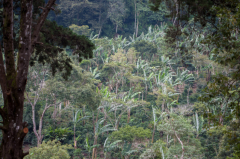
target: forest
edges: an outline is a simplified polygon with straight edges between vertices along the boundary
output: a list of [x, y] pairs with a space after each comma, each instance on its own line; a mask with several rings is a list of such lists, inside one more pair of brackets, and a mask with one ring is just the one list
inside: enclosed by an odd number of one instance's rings
[[240, 159], [240, 80], [240, 42], [239, 38], [240, 16], [240, 1], [234, 0], [104, 0], [0, 0], [0, 85], [0, 130], [0, 157], [6, 159], [137, 159]]

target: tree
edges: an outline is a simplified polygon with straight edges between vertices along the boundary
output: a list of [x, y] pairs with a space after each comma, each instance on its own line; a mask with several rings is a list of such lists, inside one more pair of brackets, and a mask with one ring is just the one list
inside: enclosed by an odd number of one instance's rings
[[[70, 75], [72, 67], [70, 66], [71, 60], [63, 51], [64, 47], [68, 46], [72, 49], [74, 54], [78, 54], [80, 62], [83, 57], [87, 58], [92, 57], [92, 50], [94, 49], [94, 45], [84, 36], [79, 36], [75, 34], [69, 29], [57, 26], [57, 24], [46, 20], [47, 16], [51, 9], [53, 9], [56, 0], [49, 0], [46, 5], [41, 1], [25, 0], [17, 1], [13, 3], [13, 0], [3, 0], [3, 23], [2, 27], [3, 31], [2, 33], [3, 47], [0, 44], [0, 80], [1, 88], [3, 93], [4, 105], [0, 110], [0, 114], [3, 120], [1, 128], [3, 135], [2, 142], [0, 148], [0, 157], [7, 159], [21, 159], [29, 153], [23, 153], [22, 146], [24, 138], [28, 132], [27, 123], [23, 121], [24, 92], [26, 87], [29, 64], [33, 64], [37, 61], [41, 63], [50, 63], [53, 75], [58, 70], [62, 72], [62, 76], [66, 79]], [[13, 27], [14, 23], [13, 18], [14, 12], [20, 8], [21, 9], [19, 26], [18, 31], [19, 39], [14, 36], [14, 31]], [[19, 5], [19, 7], [14, 6], [14, 4]], [[5, 58], [5, 62], [3, 59], [3, 54]], [[18, 64], [14, 64], [16, 60]], [[17, 51], [17, 57], [16, 54], [16, 49]]]
[[125, 15], [126, 9], [125, 10], [125, 5], [123, 0], [110, 0], [110, 4], [108, 12], [108, 16], [113, 23], [115, 24], [115, 30], [117, 35], [118, 27], [122, 25], [122, 22]]
[[[37, 138], [38, 143], [37, 144], [38, 147], [41, 144], [43, 137], [42, 133], [43, 119], [45, 112], [52, 106], [60, 104], [61, 103], [56, 103], [56, 101], [55, 96], [53, 92], [50, 92], [51, 96], [50, 98], [55, 98], [52, 100], [50, 99], [50, 102], [53, 101], [53, 104], [49, 104], [49, 97], [47, 97], [43, 100], [47, 101], [45, 102], [45, 106], [40, 118], [38, 131], [37, 132], [36, 125], [36, 121], [35, 117], [37, 101], [38, 103], [40, 98], [41, 99], [43, 98], [39, 96], [43, 94], [43, 88], [46, 83], [45, 82], [45, 78], [49, 71], [46, 66], [44, 67], [40, 65], [38, 65], [39, 70], [35, 67], [29, 69], [30, 78], [31, 80], [32, 81], [28, 82], [28, 85], [33, 83], [30, 82], [33, 82], [34, 87], [29, 89], [33, 91], [27, 92], [26, 93], [28, 102], [29, 102], [32, 107], [32, 113], [33, 131], [34, 133]], [[32, 99], [33, 97], [33, 101]]]
[[141, 127], [131, 126], [127, 125], [124, 127], [120, 127], [118, 131], [114, 131], [109, 138], [111, 142], [112, 141], [124, 141], [124, 143], [122, 143], [122, 150], [121, 155], [125, 156], [129, 156], [132, 153], [137, 151], [135, 150], [131, 150], [132, 144], [133, 142], [138, 141], [138, 142], [142, 140], [150, 138], [151, 134], [151, 131], [149, 129], [145, 129]]
[[215, 27], [217, 14], [218, 13], [213, 10], [212, 11], [212, 7], [216, 6], [234, 10], [238, 4], [238, 0], [223, 0], [219, 1], [215, 0], [197, 0], [193, 1], [189, 0], [161, 0], [150, 0], [149, 2], [151, 6], [151, 10], [155, 11], [159, 11], [159, 7], [163, 4], [165, 4], [169, 11], [170, 11], [168, 16], [169, 16], [175, 19], [188, 21], [191, 17], [192, 16], [194, 16], [194, 21], [196, 22], [200, 22], [204, 27], [208, 23]]
[[[196, 158], [201, 156], [201, 145], [199, 140], [195, 138], [193, 134], [194, 130], [191, 125], [189, 121], [182, 116], [180, 115], [174, 114], [167, 113], [169, 114], [165, 114], [165, 115], [162, 122], [158, 124], [158, 125], [157, 129], [167, 135], [167, 139], [166, 143], [168, 147], [168, 157], [170, 158], [174, 158], [179, 156], [181, 159], [186, 158]], [[171, 142], [171, 137], [174, 141], [175, 142]]]
[[61, 143], [56, 141], [57, 140], [52, 140], [54, 141], [43, 142], [39, 147], [35, 147], [30, 149], [30, 154], [23, 158], [26, 159], [60, 159], [69, 159], [70, 157], [67, 150], [70, 149], [72, 149], [72, 146], [70, 145], [61, 145]]

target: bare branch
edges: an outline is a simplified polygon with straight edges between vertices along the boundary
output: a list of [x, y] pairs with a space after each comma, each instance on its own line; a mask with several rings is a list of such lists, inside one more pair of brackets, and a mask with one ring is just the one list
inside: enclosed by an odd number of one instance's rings
[[43, 45], [43, 43], [41, 42], [35, 42], [35, 44], [38, 44]]
[[27, 92], [26, 92], [28, 100], [32, 107], [32, 115], [33, 129], [34, 133], [38, 139], [39, 134], [38, 136], [38, 134], [36, 128], [35, 114], [35, 105], [31, 103], [33, 102], [30, 101], [30, 99]]
[[43, 117], [45, 113], [47, 110], [48, 109], [52, 106], [60, 104], [62, 102], [60, 102], [56, 104], [52, 104], [48, 105], [46, 101], [45, 109], [44, 109], [40, 119], [39, 126], [38, 134], [41, 136], [42, 127]]
[[32, 107], [35, 106], [31, 101], [29, 97], [27, 91], [26, 93], [28, 101], [31, 105]]
[[[47, 9], [46, 8], [39, 6], [38, 8], [42, 9], [43, 10]], [[55, 10], [55, 9], [51, 7], [50, 9]]]
[[171, 122], [171, 121], [170, 119], [170, 123], [172, 127], [172, 131], [173, 130], [176, 137], [181, 145], [182, 149], [182, 154], [180, 159], [184, 159], [184, 146], [182, 141], [181, 140], [178, 136]]
[[41, 90], [42, 90], [45, 79], [45, 75], [47, 71], [47, 69], [45, 69], [43, 75], [43, 80], [42, 78], [41, 80], [39, 76], [40, 84], [40, 88], [36, 91], [34, 102], [34, 104], [35, 106], [39, 98], [39, 92], [41, 92]]
[[45, 8], [40, 6], [37, 8], [43, 9], [41, 10], [45, 10]]

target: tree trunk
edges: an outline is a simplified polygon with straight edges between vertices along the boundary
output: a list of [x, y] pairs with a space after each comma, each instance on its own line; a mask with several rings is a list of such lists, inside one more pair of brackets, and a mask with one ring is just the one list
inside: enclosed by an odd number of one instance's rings
[[163, 98], [162, 108], [162, 112], [164, 112], [164, 108], [165, 100]]
[[116, 86], [116, 95], [118, 92], [118, 81], [117, 79]]
[[[100, 24], [100, 30], [99, 28], [98, 39], [101, 33], [102, 27], [101, 21], [102, 11], [100, 6], [100, 8], [99, 21], [98, 23]], [[101, 7], [102, 5], [102, 0], [100, 1]]]
[[99, 38], [101, 33], [102, 27], [102, 25], [99, 30], [98, 37]]
[[[85, 116], [85, 105], [83, 105], [83, 116]], [[83, 127], [85, 124], [85, 120], [83, 120]]]
[[13, 9], [13, 0], [3, 0], [3, 37], [5, 62], [4, 64], [2, 50], [0, 46], [0, 81], [1, 87], [3, 94], [4, 103], [4, 107], [0, 109], [0, 115], [2, 116], [3, 122], [2, 121], [3, 126], [0, 126], [3, 136], [0, 148], [0, 158], [9, 159], [24, 159], [22, 158], [29, 153], [23, 153], [22, 147], [24, 138], [28, 132], [27, 123], [23, 121], [24, 96], [24, 92], [26, 87], [28, 70], [30, 58], [33, 51], [39, 35], [40, 30], [51, 8], [55, 2], [55, 0], [49, 0], [46, 6], [46, 10], [42, 12], [36, 25], [32, 33], [32, 18], [33, 0], [21, 0], [21, 14], [19, 38], [19, 44], [17, 62], [17, 68], [15, 65], [15, 60], [14, 51], [15, 49], [13, 43], [13, 16], [14, 18]]
[[[97, 147], [93, 148], [92, 155], [92, 159], [96, 159], [97, 157], [97, 148], [95, 148]], [[94, 134], [96, 130], [95, 123], [97, 123], [99, 114], [99, 109], [98, 111], [95, 122], [94, 121], [94, 115], [93, 113], [93, 118], [94, 130]], [[97, 145], [97, 142], [98, 136], [96, 133], [94, 136], [94, 141], [93, 145]]]
[[74, 124], [74, 148], [77, 149], [77, 142], [75, 136], [75, 128], [76, 126]]
[[[137, 19], [136, 34], [136, 38], [138, 35], [138, 30], [139, 20]], [[137, 16], [139, 16], [139, 13], [137, 13]]]
[[147, 101], [148, 88], [146, 83], [146, 91], [145, 100]]
[[189, 89], [187, 91], [187, 108], [189, 105], [189, 98], [190, 86]]
[[[136, 4], [137, 4], [136, 0], [134, 0], [135, 6], [135, 21], [134, 25], [135, 33], [135, 35], [137, 31], [136, 32], [136, 27], [137, 13], [137, 9]], [[136, 35], [135, 36], [138, 37]]]
[[154, 123], [154, 127], [152, 137], [152, 144], [154, 140], [155, 129], [156, 127]]
[[117, 23], [116, 26], [116, 34], [117, 36], [118, 25]]
[[128, 109], [128, 118], [127, 123], [129, 123], [131, 116], [130, 117], [131, 109]]
[[[92, 157], [92, 159], [97, 159], [97, 148], [95, 148], [97, 147], [93, 148]], [[97, 145], [97, 140], [98, 136], [96, 136], [98, 135], [94, 136], [94, 141], [93, 145]]]
[[24, 138], [28, 132], [28, 127], [27, 129], [28, 124], [26, 122], [22, 123], [23, 115], [22, 109], [23, 107], [23, 98], [21, 98], [17, 101], [13, 101], [10, 96], [6, 101], [9, 107], [13, 108], [12, 110], [8, 109], [9, 110], [3, 110], [8, 112], [3, 119], [4, 130], [2, 131], [3, 135], [1, 146], [0, 148], [1, 152], [1, 158], [8, 159], [21, 159], [27, 154], [24, 154], [22, 149], [23, 141]]

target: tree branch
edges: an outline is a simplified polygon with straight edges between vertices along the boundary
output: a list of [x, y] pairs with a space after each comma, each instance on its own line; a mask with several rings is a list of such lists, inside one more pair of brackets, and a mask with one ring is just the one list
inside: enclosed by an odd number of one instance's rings
[[171, 122], [171, 121], [170, 119], [170, 123], [172, 127], [172, 129], [174, 132], [174, 133], [178, 140], [181, 145], [182, 149], [182, 152], [181, 159], [184, 159], [184, 147], [183, 143], [179, 137], [178, 136]]
[[37, 8], [44, 10], [45, 8], [40, 6]]
[[21, 18], [20, 25], [19, 42], [19, 46], [17, 69], [17, 85], [18, 89], [24, 92], [26, 84], [30, 58], [31, 56], [31, 48], [32, 50], [31, 41], [32, 21], [32, 20], [33, 0], [29, 0], [27, 1], [23, 1], [21, 4]]
[[[32, 35], [32, 45], [34, 46], [37, 41], [40, 31], [47, 17], [49, 12], [53, 5], [55, 5], [56, 0], [49, 0], [45, 8], [41, 14], [38, 20], [36, 27], [35, 26], [34, 31]], [[33, 52], [33, 47], [31, 51]]]
[[23, 153], [23, 158], [29, 154], [29, 150], [28, 152]]
[[42, 125], [43, 117], [48, 108], [52, 107], [51, 106], [60, 104], [62, 102], [56, 103], [58, 104], [53, 104], [47, 105], [47, 103], [46, 101], [45, 109], [44, 109], [39, 122], [39, 128], [38, 133], [40, 137], [41, 135]]
[[[46, 8], [39, 6], [38, 8], [42, 9], [43, 10], [47, 9]], [[55, 10], [55, 9], [51, 7], [50, 9]]]
[[35, 105], [31, 102], [27, 92], [26, 92], [28, 100], [32, 107], [32, 115], [33, 129], [34, 133], [38, 139], [39, 134], [38, 136], [38, 134], [36, 128], [35, 113]]
[[41, 42], [35, 42], [35, 44], [43, 45], [43, 43]]
[[37, 89], [34, 100], [34, 104], [35, 106], [39, 98], [39, 91], [40, 93], [43, 87], [44, 81], [45, 81], [44, 78], [45, 80], [45, 75], [47, 71], [47, 69], [45, 69], [43, 74], [43, 78], [42, 80], [39, 76], [40, 83], [40, 87], [41, 88]]

